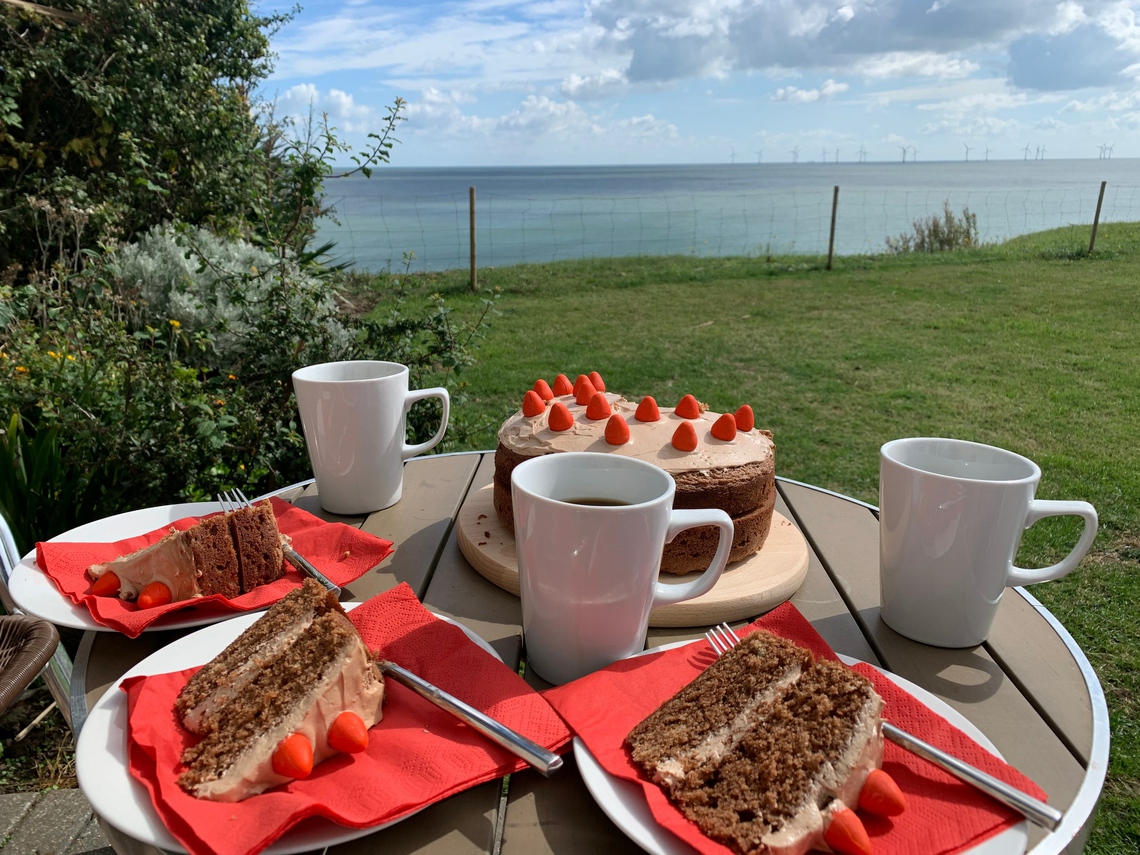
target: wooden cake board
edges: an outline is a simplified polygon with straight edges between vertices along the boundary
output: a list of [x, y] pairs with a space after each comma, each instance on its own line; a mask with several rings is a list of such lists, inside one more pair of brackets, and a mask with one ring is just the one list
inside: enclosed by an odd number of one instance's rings
[[[713, 589], [700, 597], [654, 610], [649, 618], [652, 627], [700, 626], [755, 617], [786, 601], [797, 591], [806, 576], [809, 555], [806, 540], [796, 526], [779, 512], [774, 512], [770, 532], [762, 548], [750, 557], [729, 565]], [[493, 505], [493, 485], [487, 485], [468, 497], [458, 513], [458, 541], [464, 556], [480, 574], [496, 585], [518, 597], [519, 586], [514, 539], [499, 520]], [[678, 584], [696, 579], [696, 573], [683, 576], [661, 575], [661, 582]]]

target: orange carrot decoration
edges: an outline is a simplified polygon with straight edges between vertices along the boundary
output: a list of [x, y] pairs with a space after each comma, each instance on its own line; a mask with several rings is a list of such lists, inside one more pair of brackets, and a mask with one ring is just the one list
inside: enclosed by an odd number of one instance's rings
[[891, 776], [881, 769], [875, 769], [870, 772], [859, 794], [859, 808], [873, 814], [883, 816], [897, 816], [906, 810], [906, 797]]
[[873, 855], [869, 837], [861, 821], [855, 813], [847, 808], [832, 815], [831, 820], [824, 834], [824, 840], [831, 849], [842, 855]]
[[172, 594], [168, 586], [162, 582], [156, 581], [150, 583], [141, 589], [136, 600], [137, 607], [147, 609], [168, 604], [172, 599]]
[[749, 431], [753, 429], [755, 424], [755, 420], [753, 410], [749, 405], [745, 404], [738, 408], [735, 413], [735, 420], [737, 429], [741, 431]]
[[570, 429], [574, 423], [574, 419], [566, 405], [560, 401], [553, 404], [550, 410], [548, 424], [551, 430], [558, 432], [564, 431]]
[[589, 400], [586, 412], [587, 419], [598, 420], [609, 417], [612, 412], [610, 403], [602, 392], [595, 392]]
[[352, 711], [345, 711], [340, 713], [330, 726], [327, 737], [330, 747], [339, 752], [350, 754], [359, 753], [367, 749], [369, 741], [368, 729], [363, 720], [358, 714]]
[[600, 374], [595, 371], [591, 371], [588, 376], [590, 381], [598, 392], [605, 392], [606, 390], [605, 384]]
[[559, 373], [555, 379], [552, 389], [554, 396], [562, 396], [574, 394], [574, 388], [566, 375]]
[[277, 774], [287, 777], [297, 779], [305, 778], [311, 773], [313, 766], [313, 749], [307, 738], [301, 734], [295, 733], [280, 742], [272, 756], [272, 767]]
[[699, 404], [693, 395], [687, 393], [680, 401], [675, 409], [676, 415], [688, 419], [696, 419], [700, 417], [701, 412]]
[[546, 407], [545, 403], [536, 391], [530, 389], [524, 396], [522, 404], [522, 412], [524, 416], [529, 417], [536, 416], [544, 412]]
[[727, 442], [731, 442], [735, 439], [737, 431], [737, 426], [734, 416], [726, 413], [721, 415], [712, 426], [711, 431], [712, 435], [716, 438]]
[[671, 442], [674, 448], [684, 452], [692, 452], [697, 448], [698, 442], [697, 436], [694, 426], [689, 422], [683, 422], [678, 426], [673, 435]]
[[641, 399], [635, 413], [635, 418], [641, 422], [652, 422], [660, 420], [660, 414], [658, 406], [655, 400], [652, 396], [646, 396]]
[[118, 594], [121, 586], [120, 580], [113, 571], [106, 571], [92, 583], [87, 592], [89, 594], [95, 596], [113, 596]]
[[580, 405], [586, 405], [597, 391], [586, 375], [579, 375], [574, 387], [575, 402]]
[[624, 418], [618, 414], [614, 414], [610, 416], [605, 428], [605, 438], [607, 443], [616, 446], [626, 444], [630, 439], [630, 429], [628, 424]]
[[554, 393], [548, 383], [544, 379], [540, 378], [534, 384], [533, 389], [538, 395], [542, 401], [549, 401], [554, 397]]

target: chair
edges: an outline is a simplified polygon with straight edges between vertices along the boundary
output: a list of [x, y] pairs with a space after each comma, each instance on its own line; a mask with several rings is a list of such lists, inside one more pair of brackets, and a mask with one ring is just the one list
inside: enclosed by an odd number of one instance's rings
[[0, 711], [5, 710], [41, 672], [53, 698], [68, 724], [72, 726], [70, 696], [72, 663], [55, 627], [48, 621], [20, 613], [8, 590], [8, 580], [20, 560], [20, 555], [7, 520], [0, 512], [0, 602], [7, 614], [0, 615]]

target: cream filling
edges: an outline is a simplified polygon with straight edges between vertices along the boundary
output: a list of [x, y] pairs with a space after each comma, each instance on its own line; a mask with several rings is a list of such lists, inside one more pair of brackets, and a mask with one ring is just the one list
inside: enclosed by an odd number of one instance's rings
[[[614, 413], [623, 417], [630, 427], [630, 442], [620, 446], [609, 445], [604, 436], [607, 419], [591, 420], [586, 417], [586, 406], [576, 404], [572, 395], [559, 397], [548, 403], [544, 412], [530, 418], [517, 411], [500, 428], [498, 439], [503, 446], [523, 456], [556, 452], [579, 451], [599, 451], [637, 458], [671, 472], [700, 471], [737, 466], [769, 459], [775, 451], [770, 435], [755, 428], [746, 432], [738, 431], [734, 440], [726, 442], [712, 436], [711, 427], [721, 414], [707, 411], [697, 419], [687, 420], [677, 416], [671, 408], [660, 408], [660, 421], [640, 422], [635, 419], [637, 404], [617, 395], [605, 393]], [[689, 420], [697, 430], [698, 446], [693, 452], [682, 452], [671, 446], [672, 437], [680, 423]], [[552, 431], [548, 426], [549, 414], [555, 400], [564, 403], [574, 418], [572, 428], [561, 432]]]
[[731, 753], [750, 731], [763, 724], [764, 715], [757, 719], [756, 710], [769, 706], [779, 697], [783, 695], [785, 689], [799, 679], [802, 668], [797, 664], [762, 691], [753, 696], [745, 706], [724, 726], [706, 735], [699, 743], [674, 757], [663, 760], [655, 769], [654, 781], [671, 787], [680, 784], [685, 778], [686, 770], [708, 763], [718, 763], [722, 758]]
[[151, 582], [162, 582], [170, 589], [172, 601], [181, 601], [203, 596], [197, 582], [198, 575], [190, 547], [180, 533], [172, 529], [170, 533], [157, 542], [138, 551], [103, 564], [92, 565], [87, 572], [97, 579], [109, 570], [114, 572], [120, 581], [119, 598], [134, 600], [141, 589]]
[[194, 791], [196, 797], [225, 802], [236, 802], [293, 779], [276, 774], [272, 767], [272, 757], [279, 743], [294, 732], [304, 734], [314, 747], [314, 766], [337, 753], [327, 743], [328, 729], [337, 716], [344, 711], [352, 711], [359, 715], [369, 728], [381, 720], [384, 682], [364, 644], [354, 643], [338, 661], [331, 663], [325, 676], [296, 706], [294, 711], [252, 743], [217, 779], [199, 784]]

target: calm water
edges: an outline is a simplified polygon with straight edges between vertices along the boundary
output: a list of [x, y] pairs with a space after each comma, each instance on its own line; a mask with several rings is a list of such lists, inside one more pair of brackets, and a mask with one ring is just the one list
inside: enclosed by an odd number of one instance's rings
[[357, 176], [327, 181], [327, 196], [340, 223], [322, 222], [320, 239], [337, 241], [336, 257], [364, 270], [442, 270], [469, 266], [470, 187], [475, 187], [476, 247], [479, 267], [586, 257], [679, 254], [703, 256], [763, 254], [770, 251], [827, 254], [834, 188], [839, 186], [835, 233], [837, 254], [883, 252], [886, 238], [913, 231], [913, 221], [941, 213], [946, 202], [957, 216], [966, 208], [976, 216], [981, 239], [989, 242], [1044, 229], [1092, 224], [1102, 180], [1107, 182], [1100, 222], [1140, 221], [1140, 159], [891, 163], [683, 165], [667, 166], [479, 168], [384, 168], [368, 179]]

